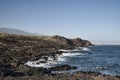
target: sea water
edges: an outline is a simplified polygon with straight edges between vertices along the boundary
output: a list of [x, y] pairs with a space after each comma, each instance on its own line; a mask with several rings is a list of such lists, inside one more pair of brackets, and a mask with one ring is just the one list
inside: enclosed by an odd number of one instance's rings
[[105, 46], [98, 46], [90, 47], [89, 50], [86, 51], [86, 50], [78, 52], [81, 54], [75, 53], [73, 54], [78, 54], [73, 56], [67, 56], [66, 58], [66, 62], [65, 60], [64, 64], [68, 64], [73, 66], [77, 66], [79, 71], [81, 70], [82, 71], [92, 71], [99, 72], [103, 74], [106, 74], [116, 76], [116, 75], [120, 76], [120, 46], [116, 45], [117, 46], [113, 45], [108, 45], [110, 46], [106, 45], [107, 46], [103, 45]]
[[51, 58], [46, 62], [48, 63], [43, 63], [37, 64], [41, 59], [37, 61], [29, 61], [25, 64], [32, 67], [43, 67], [48, 68], [59, 65], [67, 64], [69, 65], [78, 67], [78, 69], [77, 70], [73, 70], [70, 72], [79, 71], [83, 71], [87, 72], [90, 71], [99, 72], [103, 74], [111, 75], [116, 76], [116, 75], [120, 76], [120, 46], [116, 45], [101, 45], [99, 46], [87, 47], [76, 50], [77, 49], [73, 50], [62, 50], [64, 51], [61, 55], [57, 55], [57, 60], [55, 60]]

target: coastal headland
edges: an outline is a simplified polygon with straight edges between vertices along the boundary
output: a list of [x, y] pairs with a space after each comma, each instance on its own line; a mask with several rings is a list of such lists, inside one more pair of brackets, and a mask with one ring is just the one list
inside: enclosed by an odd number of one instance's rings
[[55, 55], [61, 54], [64, 52], [59, 50], [61, 49], [68, 50], [77, 49], [81, 47], [86, 47], [94, 45], [90, 42], [91, 41], [80, 39], [82, 38], [69, 39], [58, 35], [52, 36], [36, 36], [20, 35], [14, 34], [0, 33], [0, 80], [120, 80], [120, 77], [118, 76], [103, 75], [103, 74], [92, 72], [89, 71], [89, 72], [78, 71], [71, 74], [65, 72], [63, 73], [52, 73], [52, 71], [65, 71], [73, 69], [77, 69], [77, 67], [75, 66], [71, 66], [68, 64], [47, 68], [43, 67], [33, 67], [26, 65], [25, 64], [29, 61], [33, 61], [37, 60], [42, 59], [38, 64], [45, 63], [50, 59], [47, 58], [51, 57], [54, 60], [56, 60], [57, 56]]

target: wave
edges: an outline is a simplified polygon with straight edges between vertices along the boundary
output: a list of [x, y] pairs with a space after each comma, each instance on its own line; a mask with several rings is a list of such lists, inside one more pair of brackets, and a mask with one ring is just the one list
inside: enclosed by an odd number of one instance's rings
[[61, 51], [69, 53], [74, 53], [84, 51], [90, 51], [90, 48], [88, 47], [79, 47], [78, 49], [68, 50], [61, 49], [57, 51]]
[[75, 56], [82, 55], [87, 55], [84, 53], [64, 53], [61, 55], [66, 57], [73, 56], [71, 57]]
[[24, 64], [32, 67], [40, 67], [49, 68], [53, 66], [55, 64], [57, 64], [57, 60], [56, 62], [53, 58], [49, 57], [48, 58], [47, 62], [45, 59], [40, 59], [36, 61], [29, 61], [26, 63]]
[[58, 63], [63, 62], [65, 62], [67, 58], [62, 56], [59, 56], [57, 59], [57, 61]]
[[65, 62], [66, 62], [68, 57], [83, 56], [89, 55], [87, 54], [89, 53], [62, 53], [62, 54], [57, 56], [57, 61], [58, 63]]
[[67, 50], [61, 49], [58, 51], [68, 52], [66, 53], [71, 53], [72, 52], [73, 53], [82, 51], [79, 49]]
[[51, 58], [53, 57], [48, 57], [48, 60], [42, 59], [40, 59], [36, 61], [29, 61], [26, 63], [24, 64], [32, 67], [40, 67], [49, 68], [55, 66], [56, 64], [60, 64], [66, 62], [67, 61], [67, 57], [71, 57], [81, 55], [87, 55], [83, 53], [62, 53], [61, 55], [57, 55], [57, 59]]
[[[61, 50], [63, 49], [59, 50], [59, 51], [63, 51], [63, 53], [61, 54], [56, 55], [57, 58], [55, 60], [54, 58], [49, 56], [50, 57], [46, 56], [43, 57], [47, 57], [47, 61], [45, 58], [40, 58], [39, 60], [33, 61], [29, 61], [26, 63], [24, 64], [32, 67], [40, 67], [49, 68], [55, 66], [56, 64], [60, 64], [66, 62], [68, 57], [80, 56], [84, 56], [88, 54], [86, 53], [80, 53], [81, 49], [67, 50]], [[87, 48], [83, 48], [83, 50], [89, 50]]]
[[86, 47], [82, 47], [80, 48], [84, 51], [90, 51], [90, 48]]
[[50, 67], [47, 63], [43, 63], [37, 64], [36, 61], [29, 61], [26, 63], [24, 64], [27, 65], [31, 67], [40, 67], [49, 68]]

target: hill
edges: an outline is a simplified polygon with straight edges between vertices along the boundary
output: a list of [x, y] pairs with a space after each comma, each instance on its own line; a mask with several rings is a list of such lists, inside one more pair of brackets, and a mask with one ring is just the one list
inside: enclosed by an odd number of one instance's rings
[[22, 30], [9, 28], [3, 27], [4, 28], [0, 28], [0, 32], [3, 33], [14, 34], [27, 35], [40, 35], [36, 33], [30, 33]]

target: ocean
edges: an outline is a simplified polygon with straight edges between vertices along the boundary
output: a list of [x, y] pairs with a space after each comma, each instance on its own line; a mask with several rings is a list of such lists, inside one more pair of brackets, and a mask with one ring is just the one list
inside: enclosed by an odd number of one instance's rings
[[[99, 46], [89, 47], [88, 49], [81, 51], [73, 53], [75, 54], [71, 53], [66, 57], [65, 63], [64, 61], [63, 64], [68, 64], [73, 66], [77, 66], [78, 68], [78, 72], [79, 70], [84, 71], [92, 71], [99, 72], [103, 74], [106, 74], [115, 76], [119, 75], [120, 77], [120, 46], [116, 45], [104, 45], [102, 46], [103, 45]], [[71, 54], [73, 55], [70, 55]]]
[[95, 46], [82, 48], [82, 50], [77, 49], [73, 50], [61, 50], [65, 52], [61, 55], [58, 55], [57, 58], [57, 60], [53, 60], [53, 59], [49, 57], [49, 59], [47, 63], [43, 63], [37, 64], [39, 62], [44, 59], [41, 59], [37, 61], [28, 62], [25, 64], [33, 67], [45, 67], [47, 68], [58, 65], [67, 64], [69, 65], [78, 67], [78, 69], [76, 70], [72, 70], [67, 72], [83, 71], [87, 72], [90, 71], [98, 72], [104, 74], [115, 76], [120, 76], [120, 46], [118, 45], [98, 45], [100, 46]]

